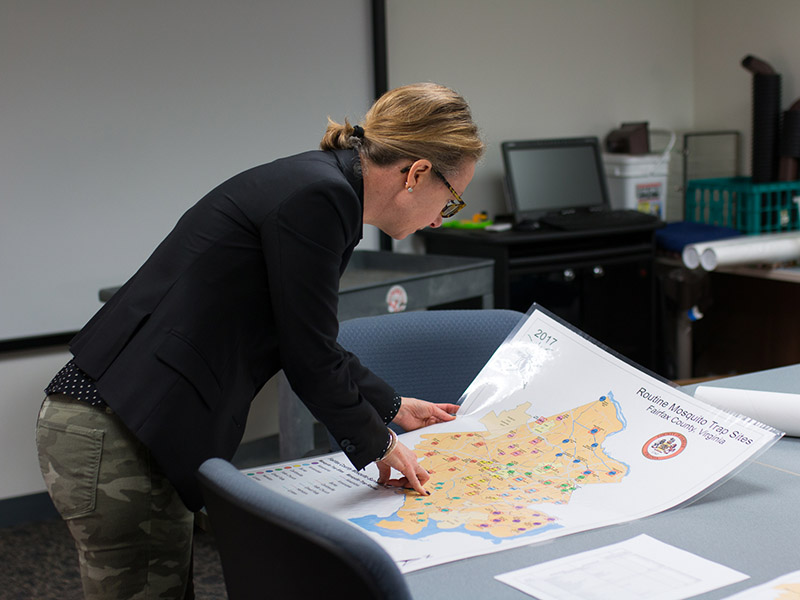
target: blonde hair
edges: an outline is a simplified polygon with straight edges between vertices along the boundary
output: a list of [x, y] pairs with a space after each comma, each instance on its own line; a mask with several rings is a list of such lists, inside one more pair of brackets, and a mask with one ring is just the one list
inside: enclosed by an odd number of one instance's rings
[[424, 158], [430, 160], [434, 167], [442, 173], [449, 174], [457, 172], [465, 159], [478, 160], [483, 154], [485, 148], [471, 114], [470, 108], [464, 98], [449, 88], [434, 83], [418, 83], [397, 88], [386, 93], [375, 102], [364, 118], [363, 131], [359, 131], [346, 120], [343, 126], [328, 118], [328, 127], [320, 145], [323, 150], [355, 148], [367, 159], [376, 165], [387, 165], [403, 159], [415, 160]]

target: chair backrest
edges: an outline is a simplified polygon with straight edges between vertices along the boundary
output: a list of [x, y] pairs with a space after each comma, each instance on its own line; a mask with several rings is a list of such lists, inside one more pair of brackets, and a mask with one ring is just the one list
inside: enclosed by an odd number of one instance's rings
[[309, 598], [342, 597], [382, 600], [409, 600], [411, 596], [404, 578], [391, 558], [377, 543], [355, 527], [268, 489], [239, 472], [233, 465], [221, 459], [211, 458], [201, 465], [198, 474], [209, 519], [219, 550], [229, 600], [244, 600], [270, 598]]
[[433, 402], [455, 403], [498, 347], [524, 316], [521, 312], [499, 309], [479, 310], [439, 310], [407, 312], [352, 319], [341, 323], [338, 340], [340, 345], [357, 356], [362, 363], [392, 386], [402, 396], [414, 397]]

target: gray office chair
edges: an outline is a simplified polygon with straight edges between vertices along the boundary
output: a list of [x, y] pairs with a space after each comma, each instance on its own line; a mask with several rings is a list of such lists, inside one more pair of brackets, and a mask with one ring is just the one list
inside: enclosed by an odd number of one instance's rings
[[270, 598], [343, 598], [386, 600], [410, 600], [411, 596], [404, 578], [388, 554], [373, 540], [359, 530], [337, 519], [270, 490], [251, 480], [226, 461], [214, 457], [201, 464], [198, 474], [209, 519], [220, 555], [229, 600], [244, 600]]
[[[521, 312], [499, 309], [480, 310], [439, 310], [399, 313], [352, 319], [341, 323], [338, 339], [340, 345], [356, 355], [362, 363], [392, 386], [401, 396], [412, 397], [440, 403], [455, 403], [498, 347], [524, 316]], [[399, 427], [392, 425], [398, 433], [403, 431]], [[339, 450], [334, 442], [332, 448]]]

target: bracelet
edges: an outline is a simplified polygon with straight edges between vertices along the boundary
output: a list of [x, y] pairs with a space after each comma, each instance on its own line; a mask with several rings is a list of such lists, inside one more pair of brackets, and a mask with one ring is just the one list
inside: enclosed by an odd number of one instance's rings
[[390, 441], [388, 447], [379, 460], [381, 461], [386, 459], [396, 447], [398, 440], [397, 435], [393, 429], [387, 428], [389, 432], [390, 436]]

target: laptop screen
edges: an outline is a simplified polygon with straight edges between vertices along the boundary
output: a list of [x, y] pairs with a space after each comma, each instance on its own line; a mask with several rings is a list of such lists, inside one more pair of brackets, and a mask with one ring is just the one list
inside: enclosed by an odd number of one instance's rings
[[501, 146], [506, 178], [506, 192], [509, 208], [514, 214], [516, 221], [537, 220], [548, 214], [594, 208], [607, 208], [609, 204], [599, 144], [596, 137], [570, 138], [503, 142]]

